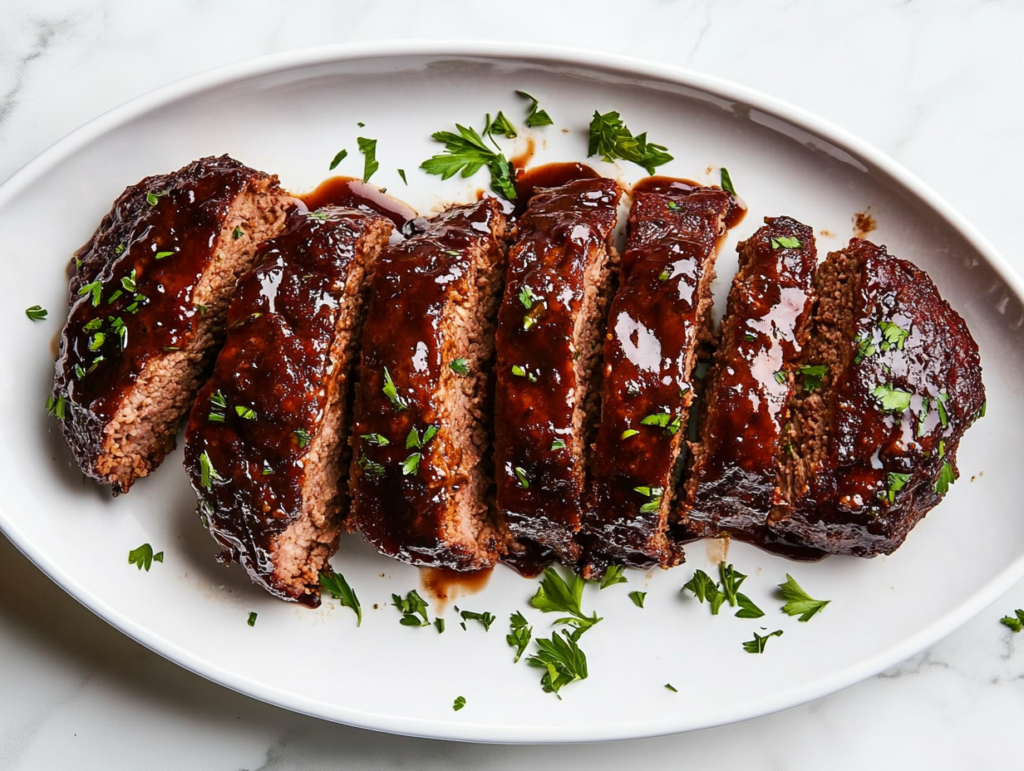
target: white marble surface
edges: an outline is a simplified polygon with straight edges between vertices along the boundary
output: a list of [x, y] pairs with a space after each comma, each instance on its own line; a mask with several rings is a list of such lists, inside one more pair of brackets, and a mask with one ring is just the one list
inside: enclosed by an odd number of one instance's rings
[[[856, 132], [909, 167], [962, 211], [1022, 271], [1024, 259], [1015, 239], [1024, 190], [1013, 182], [1024, 174], [1024, 47], [1024, 5], [1008, 2], [737, 0], [612, 2], [522, 1], [505, 7], [479, 2], [356, 1], [131, 3], [64, 0], [5, 0], [0, 6], [0, 181], [70, 130], [114, 106], [179, 77], [252, 56], [306, 46], [381, 38], [523, 40], [595, 48], [690, 67], [775, 94]], [[997, 623], [1000, 616], [1024, 605], [1024, 583], [1019, 584], [988, 610], [933, 648], [884, 674], [818, 702], [746, 723], [692, 734], [605, 746], [517, 747], [464, 745], [394, 737], [333, 725], [270, 707], [210, 684], [137, 645], [76, 604], [0, 537], [0, 769], [150, 769], [523, 768], [542, 764], [598, 769], [661, 764], [759, 769], [865, 768], [987, 768], [1011, 762], [1024, 712], [1024, 641]]]

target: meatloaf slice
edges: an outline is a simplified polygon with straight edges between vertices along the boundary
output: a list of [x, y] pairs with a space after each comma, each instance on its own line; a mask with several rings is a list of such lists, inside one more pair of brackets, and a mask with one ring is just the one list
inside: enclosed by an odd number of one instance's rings
[[348, 458], [347, 430], [353, 371], [358, 355], [358, 337], [364, 313], [368, 275], [393, 226], [379, 215], [349, 208], [328, 207], [312, 212], [297, 210], [289, 216], [286, 232], [259, 247], [256, 267], [242, 277], [228, 313], [227, 338], [210, 379], [199, 393], [186, 434], [185, 465], [199, 500], [199, 514], [222, 549], [222, 561], [240, 561], [254, 582], [278, 597], [315, 606], [319, 601], [318, 573], [337, 549], [346, 489], [344, 479]]
[[220, 341], [227, 305], [239, 275], [251, 266], [258, 243], [280, 231], [292, 201], [277, 187], [277, 178], [249, 168], [227, 156], [200, 159], [172, 174], [150, 177], [124, 191], [87, 245], [76, 256], [77, 273], [71, 283], [71, 308], [61, 338], [52, 397], [64, 408], [63, 432], [84, 475], [112, 487], [115, 495], [128, 491], [135, 480], [150, 473], [173, 447], [176, 433], [192, 402], [204, 372]]
[[362, 339], [362, 354], [352, 442], [355, 449], [350, 480], [352, 493], [351, 522], [381, 553], [417, 565], [473, 570], [494, 566], [505, 538], [493, 511], [490, 415], [495, 320], [505, 268], [505, 218], [496, 199], [485, 199], [471, 205], [457, 206], [422, 224], [422, 231], [383, 252], [373, 283], [373, 295]]
[[817, 261], [813, 229], [788, 217], [766, 218], [765, 225], [738, 246], [739, 270], [733, 280], [713, 366], [708, 373], [697, 442], [690, 443], [691, 464], [679, 515], [684, 538], [713, 537], [726, 534], [767, 546], [773, 539], [765, 524], [774, 504], [780, 500], [778, 488], [778, 456], [789, 451], [784, 433], [789, 419], [789, 404], [798, 378], [806, 391], [818, 384], [813, 366], [802, 376], [797, 367], [810, 333], [814, 299], [813, 280]]
[[627, 247], [623, 254], [621, 284], [611, 306], [604, 344], [604, 372], [600, 420], [592, 465], [593, 493], [579, 537], [584, 547], [583, 576], [600, 576], [611, 561], [637, 567], [678, 564], [683, 554], [668, 536], [667, 527], [681, 468], [688, 415], [693, 393], [692, 374], [703, 331], [710, 326], [716, 242], [723, 232], [733, 198], [723, 190], [661, 180], [661, 185], [634, 194]]
[[815, 286], [819, 299], [811, 338], [800, 365], [826, 367], [820, 388], [796, 396], [789, 436], [794, 452], [783, 455], [780, 481], [782, 500], [772, 511], [768, 526], [777, 533], [823, 551], [868, 557], [892, 552], [902, 544], [910, 529], [938, 502], [958, 475], [955, 457], [961, 435], [982, 412], [985, 398], [978, 349], [962, 318], [942, 298], [926, 273], [869, 242], [853, 238], [846, 249], [830, 254], [817, 271]]
[[518, 237], [509, 253], [508, 277], [499, 314], [497, 334], [497, 382], [495, 408], [495, 457], [498, 506], [514, 538], [551, 549], [568, 562], [575, 562], [580, 552], [574, 536], [579, 528], [584, 507], [586, 449], [590, 444], [600, 391], [600, 363], [602, 336], [618, 258], [609, 241], [615, 224], [621, 189], [616, 182], [604, 178], [576, 180], [558, 187], [537, 189], [520, 221]]

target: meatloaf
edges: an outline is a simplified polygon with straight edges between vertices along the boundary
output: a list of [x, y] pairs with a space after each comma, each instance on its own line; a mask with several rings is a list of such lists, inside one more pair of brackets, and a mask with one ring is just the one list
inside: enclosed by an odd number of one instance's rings
[[358, 357], [358, 340], [365, 307], [367, 277], [393, 226], [379, 214], [348, 208], [328, 207], [314, 211], [296, 210], [289, 217], [286, 231], [259, 247], [256, 267], [242, 277], [228, 312], [227, 340], [215, 363], [213, 375], [199, 393], [186, 433], [185, 466], [199, 499], [199, 514], [222, 550], [222, 561], [240, 561], [254, 582], [279, 597], [315, 606], [319, 601], [318, 574], [337, 547], [345, 501], [348, 448], [347, 442], [353, 369]]
[[767, 545], [773, 539], [765, 524], [774, 504], [779, 503], [778, 470], [779, 456], [792, 450], [783, 434], [789, 419], [789, 404], [797, 384], [807, 393], [820, 387], [821, 368], [811, 364], [802, 373], [796, 368], [810, 333], [814, 299], [813, 280], [817, 261], [813, 229], [788, 217], [770, 218], [752, 237], [738, 245], [739, 270], [733, 280], [713, 366], [707, 374], [698, 441], [690, 444], [691, 462], [679, 516], [684, 537], [715, 537], [726, 534]]
[[114, 495], [128, 491], [136, 479], [150, 473], [174, 446], [175, 436], [221, 338], [227, 305], [239, 275], [251, 266], [258, 243], [280, 231], [292, 202], [277, 186], [277, 178], [251, 169], [227, 156], [200, 159], [171, 174], [149, 177], [123, 191], [88, 243], [75, 255], [77, 271], [71, 283], [70, 314], [61, 336], [52, 398], [64, 416], [63, 432], [84, 475], [112, 487]]
[[610, 242], [622, 189], [609, 178], [578, 179], [554, 188], [537, 188], [520, 220], [518, 236], [510, 250], [507, 280], [499, 315], [496, 343], [495, 455], [497, 504], [514, 538], [555, 551], [565, 562], [576, 562], [580, 546], [574, 538], [583, 516], [586, 478], [586, 449], [591, 441], [600, 390], [600, 363], [602, 339], [618, 258]]
[[602, 574], [610, 561], [637, 567], [677, 564], [683, 555], [667, 532], [679, 472], [693, 390], [692, 375], [702, 334], [709, 328], [712, 303], [711, 291], [717, 240], [723, 234], [733, 197], [720, 189], [695, 187], [685, 183], [663, 180], [635, 194], [630, 214], [627, 248], [623, 254], [621, 283], [611, 307], [604, 343], [604, 370], [600, 422], [593, 459], [593, 493], [578, 540], [584, 545], [583, 576], [592, 577]]
[[493, 510], [490, 417], [495, 320], [505, 269], [505, 218], [496, 199], [485, 199], [474, 204], [455, 207], [430, 220], [415, 223], [421, 231], [383, 252], [373, 283], [373, 295], [362, 339], [362, 354], [352, 442], [355, 448], [351, 472], [352, 508], [350, 521], [381, 553], [418, 565], [470, 570], [494, 566], [506, 538]]
[[820, 367], [821, 388], [807, 388], [807, 379], [794, 402], [788, 437], [794, 452], [782, 454], [781, 481], [782, 502], [774, 507], [769, 520], [770, 530], [823, 551], [867, 557], [891, 553], [903, 543], [909, 531], [939, 501], [957, 477], [956, 452], [962, 433], [983, 412], [985, 400], [978, 349], [962, 318], [942, 298], [926, 273], [869, 242], [853, 238], [846, 249], [831, 254], [818, 269], [814, 285], [819, 298], [812, 336], [801, 358], [801, 367]]

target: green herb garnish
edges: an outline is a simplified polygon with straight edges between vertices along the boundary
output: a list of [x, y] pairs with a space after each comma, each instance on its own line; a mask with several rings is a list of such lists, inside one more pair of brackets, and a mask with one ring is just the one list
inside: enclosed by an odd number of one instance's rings
[[408, 593], [404, 599], [397, 594], [392, 594], [393, 604], [402, 614], [401, 624], [405, 626], [422, 627], [430, 625], [427, 609], [429, 605], [418, 594], [415, 589]]
[[405, 185], [408, 186], [408, 184], [405, 171], [402, 169], [397, 169], [397, 172]]
[[956, 476], [952, 466], [948, 461], [944, 461], [934, 486], [935, 493], [939, 495], [945, 495], [948, 491], [949, 485], [955, 483]]
[[612, 111], [602, 115], [596, 110], [589, 128], [588, 156], [600, 155], [605, 162], [611, 162], [620, 159], [635, 163], [653, 175], [656, 167], [673, 160], [666, 147], [648, 142], [646, 132], [635, 137], [623, 123], [618, 112]]
[[244, 232], [239, 226], [235, 226], [232, 232], [232, 240], [236, 240], [242, 236]]
[[82, 286], [78, 291], [77, 296], [92, 295], [91, 304], [95, 307], [99, 306], [102, 296], [102, 284], [98, 281], [94, 281]]
[[382, 464], [372, 461], [363, 453], [359, 460], [359, 465], [366, 475], [373, 477], [380, 477], [385, 475], [387, 469]]
[[600, 583], [600, 589], [603, 590], [613, 585], [621, 583], [629, 583], [624, 573], [625, 568], [621, 565], [613, 565], [608, 567]]
[[640, 433], [637, 429], [625, 429], [621, 434], [619, 439], [623, 440], [627, 439]]
[[490, 173], [492, 190], [509, 200], [515, 200], [516, 194], [513, 182], [513, 168], [504, 155], [489, 148], [475, 130], [456, 124], [458, 134], [443, 131], [432, 134], [432, 139], [445, 144], [445, 151], [430, 158], [420, 165], [427, 173], [440, 176], [444, 179], [448, 179], [461, 172], [463, 178], [471, 177], [486, 165]]
[[1015, 633], [1021, 632], [1024, 627], [1024, 610], [1017, 609], [1014, 616], [1006, 616], [1000, 619], [1001, 623], [1010, 628]]
[[559, 690], [572, 682], [586, 679], [588, 675], [586, 656], [579, 647], [576, 639], [563, 630], [561, 634], [554, 632], [550, 640], [542, 638], [535, 640], [539, 651], [526, 660], [529, 665], [545, 670], [541, 683], [544, 693], [553, 693], [560, 699]]
[[361, 626], [362, 616], [361, 605], [355, 592], [342, 574], [327, 570], [319, 572], [319, 583], [322, 589], [330, 593], [333, 598], [338, 600], [342, 606], [351, 608], [357, 614], [357, 627]]
[[[160, 260], [170, 256], [172, 256], [176, 253], [173, 251], [162, 251], [155, 254], [155, 259]], [[133, 288], [128, 291], [134, 291], [134, 286]], [[134, 269], [133, 272], [134, 275]]]
[[254, 627], [258, 616], [257, 612], [250, 612], [248, 616], [247, 623], [249, 627]]
[[783, 612], [791, 616], [800, 616], [799, 621], [805, 622], [824, 609], [831, 601], [814, 599], [787, 573], [787, 581], [778, 586], [783, 599], [787, 601], [782, 608]]
[[469, 374], [468, 360], [464, 358], [458, 358], [449, 363], [450, 369], [456, 374], [465, 376]]
[[903, 351], [906, 340], [909, 336], [910, 332], [903, 329], [893, 322], [881, 321], [879, 324], [883, 337], [879, 347], [883, 351], [887, 351], [894, 347]]
[[363, 182], [368, 182], [371, 177], [379, 169], [379, 164], [376, 160], [376, 152], [377, 140], [360, 137], [358, 137], [357, 142], [359, 150], [364, 156], [364, 163]]
[[307, 447], [311, 439], [310, 433], [306, 429], [300, 428], [292, 432], [296, 439], [299, 449]]
[[45, 406], [46, 411], [48, 415], [63, 421], [66, 416], [66, 408], [67, 402], [65, 397], [62, 393], [55, 398], [51, 395], [47, 399]]
[[333, 170], [347, 157], [348, 153], [347, 149], [342, 149], [335, 155], [329, 166], [329, 170]]
[[823, 377], [827, 374], [829, 369], [828, 365], [803, 365], [798, 371], [803, 377], [805, 391], [810, 392], [822, 388]]
[[47, 310], [38, 305], [34, 305], [26, 309], [25, 313], [30, 320], [37, 321], [45, 320], [48, 314]]
[[436, 617], [433, 623], [439, 634], [443, 634], [445, 630], [445, 619], [440, 617]]
[[466, 700], [463, 696], [459, 696], [455, 698], [453, 705], [453, 710], [456, 711], [463, 709], [466, 704]]
[[856, 340], [858, 347], [858, 351], [855, 358], [854, 363], [858, 364], [865, 358], [869, 357], [875, 353], [875, 347], [870, 336], [866, 337], [858, 336]]
[[888, 472], [887, 477], [887, 490], [879, 495], [893, 505], [896, 494], [903, 489], [910, 478], [910, 474], [895, 472]]
[[385, 383], [382, 391], [396, 409], [400, 411], [407, 409], [407, 401], [400, 396], [387, 368], [384, 368], [384, 377]]
[[713, 581], [709, 575], [702, 570], [697, 569], [692, 579], [683, 586], [683, 590], [690, 590], [702, 605], [706, 599], [709, 603], [712, 615], [718, 615], [720, 607], [725, 599], [725, 595], [720, 590], [717, 583]]
[[678, 691], [672, 684], [668, 683], [667, 682], [664, 686], [666, 689], [674, 693], [678, 693]]
[[169, 190], [165, 190], [157, 193], [148, 192], [146, 196], [146, 201], [151, 207], [155, 206], [158, 202], [159, 198], [169, 195]]
[[464, 621], [471, 620], [477, 621], [483, 625], [485, 631], [489, 631], [491, 624], [495, 621], [496, 617], [492, 614], [488, 612], [481, 613], [471, 611], [463, 610], [460, 611], [460, 615]]
[[514, 467], [514, 473], [518, 481], [519, 486], [523, 489], [529, 489], [530, 485], [528, 476], [525, 470], [519, 467]]
[[946, 428], [948, 424], [948, 416], [945, 405], [948, 399], [948, 394], [945, 392], [940, 392], [937, 399], [936, 404], [942, 428]]
[[419, 452], [410, 455], [403, 461], [402, 468], [402, 473], [407, 476], [417, 474], [422, 456]]
[[629, 593], [629, 597], [637, 607], [643, 609], [644, 605], [645, 598], [647, 593], [639, 591], [634, 591]]
[[878, 386], [872, 391], [872, 395], [880, 401], [883, 412], [898, 413], [902, 412], [909, 408], [912, 395], [911, 393], [895, 388], [892, 384], [886, 383]]
[[720, 167], [721, 188], [724, 190], [734, 195], [737, 195], [736, 191], [733, 185], [729, 171], [724, 167]]
[[163, 562], [164, 558], [164, 554], [162, 551], [155, 554], [152, 547], [149, 543], [145, 543], [137, 548], [130, 551], [128, 557], [128, 564], [135, 564], [139, 571], [144, 570], [149, 572], [153, 562]]
[[802, 243], [797, 237], [781, 236], [780, 237], [771, 239], [771, 245], [773, 250], [776, 250], [780, 248], [798, 248], [802, 247]]
[[660, 510], [664, 489], [661, 487], [639, 486], [633, 490], [648, 499], [639, 509], [640, 513], [654, 513]]
[[254, 409], [241, 406], [236, 406], [235, 409], [236, 414], [240, 417], [247, 420], [255, 420], [257, 415]]
[[509, 646], [516, 649], [516, 654], [513, 663], [517, 663], [528, 646], [532, 636], [532, 626], [528, 626], [527, 619], [518, 611], [510, 615], [510, 633], [506, 636], [506, 640]]
[[523, 91], [517, 90], [515, 93], [522, 98], [531, 102], [528, 108], [528, 114], [525, 120], [525, 124], [530, 128], [548, 125], [553, 125], [553, 121], [545, 110], [538, 109], [538, 100], [529, 94]]
[[206, 451], [200, 454], [199, 461], [200, 459], [201, 483], [202, 487], [208, 490], [211, 489], [212, 481], [222, 481], [222, 477], [217, 472], [213, 466]]
[[510, 138], [514, 138], [518, 135], [514, 126], [500, 110], [492, 122], [488, 113], [486, 117], [483, 135], [486, 136], [501, 135]]
[[386, 446], [390, 444], [389, 440], [382, 435], [376, 433], [372, 434], [361, 435], [361, 438], [365, 440], [372, 445], [379, 446]]
[[531, 606], [545, 613], [551, 612], [566, 613], [570, 615], [555, 620], [554, 624], [564, 624], [574, 627], [571, 637], [576, 641], [585, 632], [602, 620], [594, 614], [590, 616], [584, 615], [581, 608], [582, 595], [585, 581], [577, 575], [572, 574], [567, 582], [553, 567], [548, 567], [544, 571], [540, 586], [531, 601]]
[[782, 637], [783, 630], [777, 630], [764, 636], [754, 633], [754, 639], [743, 643], [743, 647], [746, 652], [754, 654], [760, 654], [764, 651], [767, 640], [772, 637]]

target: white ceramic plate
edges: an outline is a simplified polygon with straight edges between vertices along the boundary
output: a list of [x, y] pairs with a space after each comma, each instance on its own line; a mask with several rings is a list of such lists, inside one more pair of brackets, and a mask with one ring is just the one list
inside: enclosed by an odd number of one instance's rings
[[[1024, 519], [1017, 515], [1024, 479], [1017, 462], [1024, 421], [1019, 396], [1024, 377], [1021, 283], [989, 245], [946, 204], [898, 165], [842, 131], [779, 101], [705, 76], [591, 53], [489, 44], [389, 44], [304, 51], [260, 59], [188, 79], [131, 102], [86, 125], [37, 158], [0, 188], [0, 243], [8, 299], [1, 310], [0, 428], [0, 528], [49, 576], [104, 619], [145, 645], [194, 672], [259, 699], [326, 719], [381, 730], [438, 738], [510, 742], [592, 741], [651, 736], [743, 720], [816, 698], [863, 679], [931, 644], [991, 602], [1024, 572]], [[588, 122], [595, 109], [620, 111], [629, 127], [668, 147], [676, 159], [660, 172], [715, 183], [724, 165], [751, 209], [719, 259], [719, 300], [735, 268], [733, 245], [756, 229], [765, 215], [788, 214], [814, 226], [822, 253], [845, 244], [853, 216], [870, 206], [879, 228], [870, 236], [927, 270], [981, 344], [990, 415], [965, 435], [960, 454], [961, 480], [894, 557], [869, 560], [835, 558], [810, 566], [733, 544], [728, 559], [750, 576], [743, 590], [768, 613], [757, 621], [717, 616], [678, 591], [696, 567], [714, 571], [706, 544], [690, 545], [687, 564], [671, 571], [630, 572], [628, 585], [586, 589], [585, 605], [606, 619], [583, 638], [591, 677], [564, 689], [562, 702], [538, 688], [540, 671], [513, 661], [504, 637], [510, 612], [523, 610], [541, 635], [552, 620], [528, 607], [537, 584], [498, 567], [483, 590], [454, 602], [499, 617], [488, 634], [478, 624], [460, 630], [450, 603], [444, 611], [448, 632], [402, 627], [389, 595], [420, 587], [419, 571], [379, 556], [354, 536], [346, 538], [334, 564], [356, 588], [366, 613], [362, 627], [331, 599], [317, 612], [273, 600], [250, 585], [240, 569], [214, 564], [215, 546], [199, 524], [178, 451], [154, 475], [117, 500], [81, 478], [43, 406], [52, 374], [51, 339], [59, 330], [65, 305], [65, 265], [124, 186], [205, 155], [228, 153], [255, 167], [277, 173], [292, 191], [308, 190], [328, 175], [328, 163], [342, 147], [351, 153], [338, 172], [361, 174], [356, 136], [376, 137], [381, 168], [373, 180], [422, 211], [472, 196], [486, 179], [440, 181], [417, 170], [439, 147], [429, 135], [458, 123], [480, 127], [485, 113], [502, 110], [519, 125], [525, 113], [516, 88], [535, 94], [556, 125], [523, 133], [537, 139], [535, 162], [586, 160]], [[773, 590], [789, 571], [816, 596], [834, 601], [806, 625], [782, 614]], [[145, 573], [126, 563], [128, 551], [146, 541], [167, 556]], [[760, 656], [745, 653], [740, 644], [762, 628], [785, 630]], [[595, 165], [629, 183], [645, 175], [637, 166]], [[51, 310], [46, 323], [30, 323], [22, 311], [36, 302]], [[633, 589], [647, 590], [646, 609], [637, 609], [626, 595]], [[468, 705], [455, 713], [452, 701], [461, 694]], [[395, 169], [406, 169], [410, 186], [403, 186]]]

